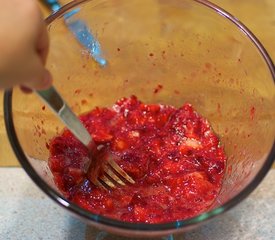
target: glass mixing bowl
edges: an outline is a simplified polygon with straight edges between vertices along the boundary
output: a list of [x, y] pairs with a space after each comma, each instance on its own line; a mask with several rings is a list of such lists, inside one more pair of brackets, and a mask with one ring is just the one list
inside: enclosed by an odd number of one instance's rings
[[[228, 157], [227, 167], [221, 191], [215, 203], [209, 211], [190, 219], [162, 224], [138, 224], [122, 222], [93, 214], [80, 208], [63, 197], [55, 187], [52, 177], [47, 166], [48, 152], [47, 146], [50, 139], [62, 130], [63, 126], [48, 108], [38, 98], [35, 94], [25, 95], [18, 89], [5, 92], [5, 122], [11, 144], [16, 155], [23, 167], [36, 184], [54, 201], [90, 224], [104, 230], [118, 234], [132, 236], [162, 236], [188, 230], [210, 219], [223, 213], [241, 201], [252, 192], [264, 177], [272, 165], [275, 155], [274, 137], [275, 133], [275, 72], [273, 63], [262, 45], [248, 29], [230, 14], [207, 1], [199, 0], [89, 0], [75, 1], [67, 5], [46, 19], [50, 38], [50, 50], [47, 66], [54, 76], [54, 84], [75, 112], [81, 114], [97, 106], [110, 106], [120, 97], [128, 97], [133, 94], [146, 103], [155, 103], [170, 104], [178, 107], [187, 102], [191, 103], [197, 111], [209, 119], [215, 132], [219, 135]], [[64, 23], [63, 15], [76, 9], [74, 18], [83, 20], [100, 43], [103, 55], [107, 62], [105, 67], [100, 66], [79, 43]]]

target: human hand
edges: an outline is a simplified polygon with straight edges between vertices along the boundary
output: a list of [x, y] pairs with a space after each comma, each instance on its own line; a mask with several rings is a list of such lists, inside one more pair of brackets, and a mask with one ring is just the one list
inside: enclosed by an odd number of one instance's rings
[[51, 84], [52, 80], [51, 74], [45, 67], [49, 44], [49, 41], [46, 27], [40, 10], [37, 4], [36, 0], [0, 0], [1, 5], [0, 12], [0, 89], [9, 88], [17, 85], [24, 86], [25, 90], [27, 88], [40, 90], [48, 88]]

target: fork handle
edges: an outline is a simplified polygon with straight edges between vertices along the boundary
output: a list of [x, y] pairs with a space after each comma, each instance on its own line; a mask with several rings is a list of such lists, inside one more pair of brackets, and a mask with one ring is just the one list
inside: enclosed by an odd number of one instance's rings
[[90, 134], [78, 118], [72, 111], [65, 102], [60, 95], [53, 86], [49, 88], [50, 89], [36, 91], [36, 92], [52, 110], [62, 121], [66, 126], [75, 136], [81, 142], [87, 147], [89, 148], [93, 142], [92, 138]]
[[41, 2], [53, 12], [54, 12], [60, 9], [61, 7], [61, 3], [60, 5], [59, 1], [55, 0], [42, 0]]

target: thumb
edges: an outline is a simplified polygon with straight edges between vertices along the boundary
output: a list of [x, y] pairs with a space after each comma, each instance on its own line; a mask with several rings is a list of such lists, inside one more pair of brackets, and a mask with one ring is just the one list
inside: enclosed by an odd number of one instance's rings
[[33, 57], [29, 59], [27, 66], [25, 64], [25, 71], [29, 73], [29, 77], [25, 83], [23, 85], [27, 87], [36, 90], [41, 90], [46, 89], [50, 87], [52, 83], [52, 76], [50, 72], [44, 66], [40, 56], [39, 55], [35, 53]]

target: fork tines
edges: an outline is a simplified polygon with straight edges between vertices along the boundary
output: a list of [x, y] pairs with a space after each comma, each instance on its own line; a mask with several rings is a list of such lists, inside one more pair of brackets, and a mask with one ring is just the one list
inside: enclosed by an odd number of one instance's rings
[[101, 187], [106, 189], [106, 187], [110, 188], [114, 188], [118, 185], [124, 186], [127, 184], [123, 181], [125, 181], [132, 184], [136, 183], [113, 159], [109, 159], [111, 160], [108, 160], [108, 164], [104, 166], [104, 174], [94, 181], [94, 184]]

